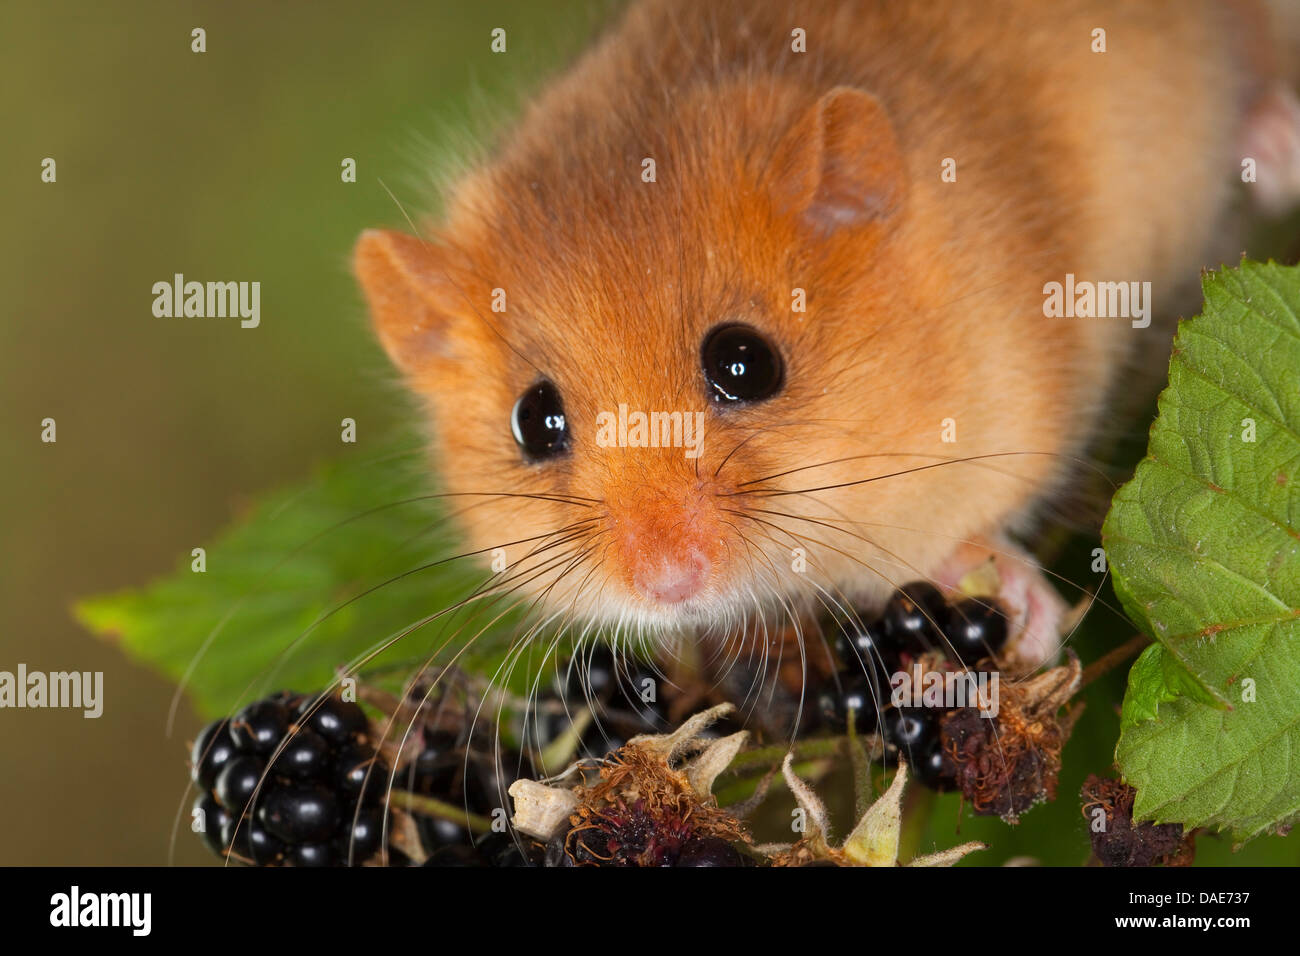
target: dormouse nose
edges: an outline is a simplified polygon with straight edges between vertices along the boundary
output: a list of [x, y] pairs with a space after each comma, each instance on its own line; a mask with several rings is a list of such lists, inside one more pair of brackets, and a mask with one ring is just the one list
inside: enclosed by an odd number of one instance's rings
[[697, 549], [691, 548], [685, 553], [660, 555], [657, 560], [653, 558], [641, 562], [633, 574], [633, 583], [639, 593], [649, 600], [666, 605], [680, 603], [697, 595], [703, 588], [708, 579], [711, 568], [708, 558]]
[[719, 565], [722, 536], [718, 513], [710, 493], [696, 486], [688, 486], [672, 492], [654, 488], [629, 489], [610, 501], [614, 560], [630, 590], [652, 605], [669, 606], [683, 603], [702, 594], [713, 582]]

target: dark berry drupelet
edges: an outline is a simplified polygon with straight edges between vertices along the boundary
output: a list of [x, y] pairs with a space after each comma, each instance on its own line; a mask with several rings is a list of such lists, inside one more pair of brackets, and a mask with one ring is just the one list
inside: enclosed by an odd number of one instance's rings
[[322, 700], [317, 697], [308, 697], [298, 706], [298, 719], [335, 746], [340, 746], [365, 733], [368, 727], [368, 720], [363, 710], [358, 704], [335, 697], [327, 697]]
[[983, 659], [996, 657], [1005, 645], [1008, 637], [1008, 622], [1001, 609], [993, 601], [977, 599], [965, 599], [954, 604], [949, 610], [944, 630], [948, 643], [947, 650], [961, 663], [971, 666]]
[[898, 754], [903, 755], [910, 766], [914, 766], [937, 739], [940, 713], [923, 708], [892, 708], [885, 712], [883, 724], [883, 734], [886, 745]]
[[209, 790], [215, 785], [216, 779], [221, 770], [238, 752], [235, 742], [230, 733], [229, 720], [223, 719], [211, 723], [202, 730], [194, 742], [191, 752], [192, 779], [202, 787]]
[[236, 746], [242, 753], [268, 755], [277, 747], [288, 729], [291, 712], [277, 699], [265, 699], [250, 704], [242, 710], [231, 720], [230, 731]]
[[846, 732], [849, 712], [853, 711], [855, 732], [859, 734], [873, 733], [877, 728], [880, 709], [888, 703], [888, 689], [865, 675], [849, 671], [841, 674], [839, 686], [825, 687], [817, 696], [818, 715], [827, 726], [838, 732]]
[[925, 582], [912, 582], [899, 589], [887, 602], [881, 616], [883, 644], [894, 652], [918, 654], [939, 644], [940, 628], [947, 617], [946, 605], [940, 590]]

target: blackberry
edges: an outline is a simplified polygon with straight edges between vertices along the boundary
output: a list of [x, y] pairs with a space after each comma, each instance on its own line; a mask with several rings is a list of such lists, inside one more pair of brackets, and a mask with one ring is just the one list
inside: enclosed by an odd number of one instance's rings
[[896, 651], [883, 640], [882, 626], [880, 622], [853, 621], [837, 621], [833, 648], [844, 670], [852, 673], [874, 674], [885, 679], [899, 668]]
[[263, 777], [264, 765], [259, 757], [248, 755], [240, 755], [228, 762], [217, 778], [214, 791], [217, 801], [226, 809], [237, 816], [243, 813]]
[[361, 810], [355, 820], [348, 819], [349, 829], [335, 840], [336, 854], [340, 862], [358, 865], [371, 858], [382, 847], [384, 824], [384, 812], [378, 809]]
[[997, 605], [987, 600], [965, 599], [954, 604], [948, 613], [944, 631], [952, 652], [960, 663], [972, 665], [982, 659], [995, 657], [1005, 644], [1008, 636], [1008, 626], [1006, 617]]
[[337, 789], [345, 804], [351, 806], [359, 803], [365, 806], [372, 806], [383, 801], [388, 789], [390, 774], [387, 764], [368, 748], [358, 744], [348, 744], [337, 758]]
[[298, 718], [333, 745], [343, 745], [368, 729], [368, 720], [360, 705], [331, 696], [322, 700], [317, 697], [308, 697], [298, 706]]
[[326, 773], [331, 765], [333, 756], [327, 743], [324, 738], [307, 728], [300, 728], [284, 740], [284, 747], [274, 761], [272, 767], [273, 772], [300, 780], [309, 780], [318, 779]]
[[293, 846], [289, 854], [289, 859], [296, 867], [332, 867], [340, 865], [340, 861], [332, 843], [307, 843]]
[[284, 843], [278, 839], [257, 822], [246, 817], [238, 822], [232, 817], [221, 829], [221, 842], [223, 847], [229, 847], [231, 853], [256, 865], [263, 866], [271, 864], [281, 857], [285, 848]]
[[923, 785], [932, 790], [941, 791], [949, 788], [954, 782], [952, 775], [948, 772], [943, 753], [938, 740], [936, 740], [922, 752], [914, 765], [909, 766], [913, 776]]
[[905, 755], [910, 766], [918, 764], [921, 757], [936, 739], [938, 727], [937, 713], [921, 708], [891, 708], [885, 712], [883, 734], [886, 744]]
[[942, 595], [936, 587], [920, 581], [903, 585], [887, 602], [881, 616], [881, 625], [884, 639], [888, 646], [896, 651], [916, 654], [933, 646], [940, 633], [939, 626], [947, 617], [947, 609]]
[[219, 805], [213, 795], [206, 791], [198, 796], [193, 805], [192, 811], [201, 811], [203, 823], [203, 829], [200, 834], [205, 844], [215, 853], [222, 854], [225, 848], [222, 834], [224, 829], [233, 818], [231, 814]]
[[[388, 783], [389, 769], [364, 740], [368, 725], [361, 707], [334, 697], [307, 697], [286, 690], [250, 704], [232, 718], [211, 723], [199, 735], [191, 749], [191, 775], [204, 788], [193, 806], [205, 815], [204, 842], [217, 853], [257, 865], [328, 866], [369, 861], [381, 848], [383, 837], [383, 801]], [[256, 791], [256, 806], [249, 806]]]
[[237, 753], [236, 745], [230, 733], [228, 720], [223, 719], [211, 723], [202, 730], [194, 742], [191, 752], [192, 779], [205, 789], [210, 790], [215, 784], [217, 776], [226, 763], [230, 761]]
[[731, 843], [717, 837], [700, 837], [686, 842], [681, 848], [674, 865], [678, 867], [738, 867], [744, 865], [744, 859]]
[[236, 747], [242, 752], [264, 755], [271, 753], [278, 745], [288, 728], [290, 716], [288, 709], [278, 701], [270, 698], [249, 704], [231, 720], [230, 731]]
[[818, 695], [817, 704], [820, 715], [828, 725], [841, 733], [847, 729], [848, 711], [853, 710], [855, 714], [854, 723], [856, 733], [867, 734], [875, 732], [878, 724], [878, 708], [885, 703], [881, 688], [870, 678], [864, 675], [850, 672], [841, 676], [840, 688], [827, 688]]
[[330, 791], [318, 785], [276, 787], [260, 799], [257, 814], [258, 820], [276, 837], [293, 844], [319, 842], [333, 835], [340, 822], [338, 801]]

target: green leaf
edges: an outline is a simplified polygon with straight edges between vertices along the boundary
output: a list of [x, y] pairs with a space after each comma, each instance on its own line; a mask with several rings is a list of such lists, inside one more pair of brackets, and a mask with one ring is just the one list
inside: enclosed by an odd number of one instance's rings
[[1143, 654], [1130, 675], [1116, 757], [1126, 779], [1137, 787], [1136, 817], [1231, 830], [1239, 842], [1295, 820], [1300, 808], [1300, 529], [1300, 269], [1250, 263], [1204, 276], [1204, 314], [1181, 324], [1148, 450], [1133, 479], [1116, 493], [1102, 533], [1118, 593], [1130, 615], [1160, 643]]
[[444, 665], [486, 624], [489, 630], [457, 662], [491, 675], [502, 658], [502, 646], [517, 630], [517, 614], [491, 624], [509, 602], [487, 598], [459, 612], [448, 611], [489, 578], [472, 558], [457, 557], [460, 549], [441, 500], [432, 494], [424, 455], [399, 453], [325, 466], [308, 485], [265, 495], [242, 519], [206, 547], [206, 571], [192, 571], [192, 556], [182, 556], [175, 571], [145, 588], [83, 599], [74, 607], [77, 618], [96, 634], [118, 641], [125, 653], [183, 684], [203, 716], [225, 715], [259, 694], [285, 687], [308, 693], [329, 686], [339, 668], [355, 666], [361, 657], [428, 617], [434, 619], [402, 637], [363, 667], [374, 681], [396, 687], [431, 658]]

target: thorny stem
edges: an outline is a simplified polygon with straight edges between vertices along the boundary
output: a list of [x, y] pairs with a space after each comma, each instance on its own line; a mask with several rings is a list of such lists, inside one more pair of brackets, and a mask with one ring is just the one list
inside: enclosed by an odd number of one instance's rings
[[390, 805], [400, 807], [413, 812], [430, 816], [463, 825], [475, 833], [486, 833], [492, 831], [492, 821], [485, 817], [468, 812], [462, 808], [428, 796], [395, 789], [390, 794]]
[[1144, 634], [1140, 633], [1131, 638], [1122, 645], [1112, 650], [1086, 667], [1082, 674], [1079, 688], [1080, 690], [1108, 672], [1121, 663], [1140, 652], [1151, 643], [1151, 638]]

